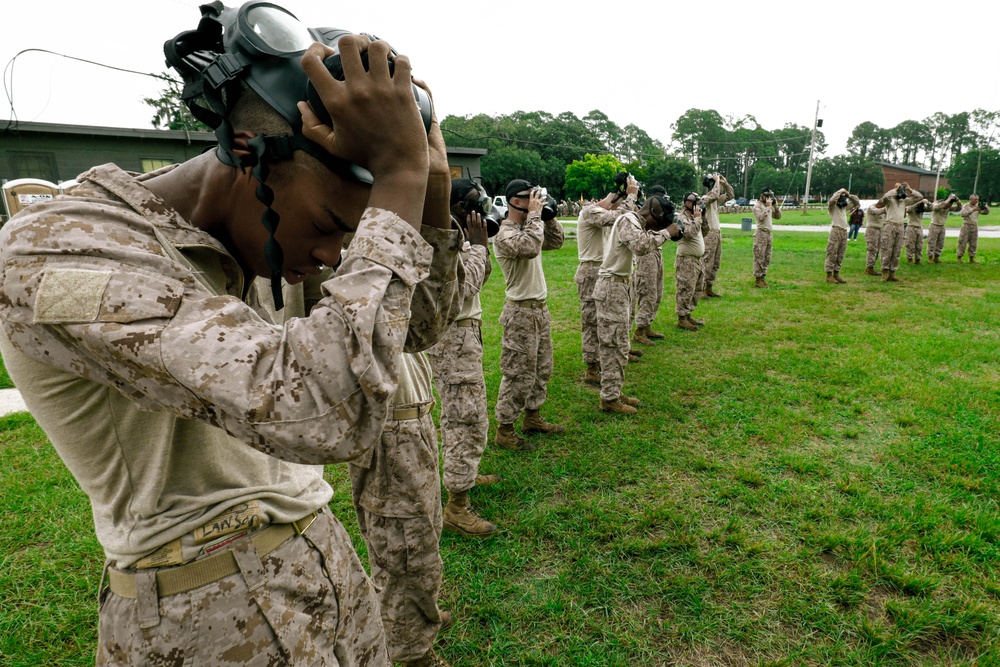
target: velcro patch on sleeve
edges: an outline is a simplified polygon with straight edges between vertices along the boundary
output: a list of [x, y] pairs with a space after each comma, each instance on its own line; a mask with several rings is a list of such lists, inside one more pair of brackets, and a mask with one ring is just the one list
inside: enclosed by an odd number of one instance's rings
[[112, 272], [72, 269], [55, 269], [46, 271], [40, 282], [34, 310], [36, 323], [75, 323], [94, 322], [100, 312], [104, 292], [112, 276]]

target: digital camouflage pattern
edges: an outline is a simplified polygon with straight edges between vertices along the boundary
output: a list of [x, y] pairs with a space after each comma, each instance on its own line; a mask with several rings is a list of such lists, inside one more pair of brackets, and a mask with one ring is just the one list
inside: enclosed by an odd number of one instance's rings
[[731, 185], [727, 182], [723, 183], [716, 174], [716, 183], [702, 198], [702, 203], [705, 207], [704, 217], [709, 229], [704, 235], [705, 251], [703, 257], [703, 263], [705, 271], [704, 281], [706, 285], [714, 285], [717, 273], [721, 265], [721, 230], [718, 210], [719, 204], [734, 197], [735, 193]]
[[503, 327], [500, 364], [502, 376], [495, 412], [497, 422], [501, 424], [512, 424], [520, 415], [523, 410], [539, 410], [545, 401], [547, 384], [553, 369], [553, 351], [551, 333], [551, 316], [546, 306], [528, 307], [508, 300], [503, 307], [499, 322]]
[[[288, 523], [325, 506], [332, 493], [317, 464], [351, 460], [373, 451], [396, 389], [414, 285], [429, 276], [434, 248], [391, 212], [369, 208], [336, 276], [327, 281], [312, 314], [276, 326], [242, 301], [243, 275], [235, 261], [215, 238], [190, 225], [141, 183], [162, 172], [136, 177], [108, 164], [83, 174], [73, 195], [30, 208], [3, 228], [0, 312], [4, 328], [3, 355], [27, 403], [91, 501], [97, 535], [109, 558], [120, 568], [191, 531], [236, 503], [257, 500], [263, 523]], [[374, 617], [373, 591], [342, 529], [327, 517], [307, 533], [317, 548], [284, 556], [284, 545], [242, 577], [231, 577], [164, 604], [155, 631], [136, 629], [135, 605], [107, 592], [101, 607], [100, 649], [110, 662], [140, 641], [147, 656], [155, 635], [170, 643], [162, 664], [180, 663], [183, 651], [196, 649], [216, 652], [207, 664], [253, 664], [243, 647], [250, 643], [261, 656], [279, 655], [310, 664], [386, 664], [383, 629]], [[259, 641], [265, 619], [276, 627], [279, 649]], [[438, 309], [451, 310], [448, 300], [414, 319], [434, 320]], [[457, 278], [456, 256], [437, 273]], [[252, 574], [253, 602], [238, 590]], [[205, 620], [231, 618], [234, 625], [205, 627]], [[67, 398], [85, 411], [66, 411]], [[122, 442], [131, 447], [128, 458], [122, 456]], [[317, 579], [326, 568], [329, 586]], [[238, 540], [232, 550], [246, 550]]]
[[847, 230], [838, 226], [831, 226], [826, 248], [825, 271], [829, 273], [835, 273], [840, 271], [846, 251], [847, 241]]
[[[100, 598], [99, 643], [95, 663], [100, 667], [132, 667], [136, 665], [178, 666], [196, 663], [224, 667], [267, 667], [294, 664], [346, 667], [387, 666], [389, 662], [376, 594], [342, 525], [324, 508], [303, 536], [294, 536], [260, 560], [258, 566], [189, 592], [156, 599], [154, 592], [133, 600], [103, 591]], [[140, 614], [150, 612], [155, 620], [141, 627]], [[250, 538], [244, 536], [232, 548], [246, 550]], [[258, 585], [251, 591], [248, 580]], [[251, 562], [257, 553], [250, 548]]]
[[957, 212], [961, 210], [961, 202], [953, 201], [949, 198], [945, 198], [934, 203], [932, 207], [932, 216], [927, 239], [927, 254], [929, 259], [938, 259], [942, 254], [946, 236], [946, 223], [950, 212]]
[[367, 545], [372, 578], [377, 591], [389, 655], [393, 662], [414, 660], [423, 656], [431, 649], [441, 624], [440, 610], [437, 605], [442, 579], [442, 565], [439, 546], [442, 527], [442, 512], [438, 463], [437, 435], [431, 413], [417, 419], [388, 420], [379, 443], [370, 450], [369, 456], [355, 461], [349, 466], [355, 505], [360, 529]]
[[599, 363], [599, 345], [597, 327], [597, 308], [593, 293], [597, 281], [600, 262], [584, 262], [579, 265], [574, 278], [581, 304], [582, 359], [585, 364]]
[[618, 401], [624, 382], [624, 372], [627, 365], [630, 346], [629, 336], [631, 327], [631, 316], [630, 307], [632, 302], [631, 285], [606, 278], [599, 278], [594, 293], [598, 314], [598, 331], [600, 346], [601, 383], [600, 394], [601, 398], [608, 401]]
[[885, 216], [885, 208], [880, 209], [873, 204], [869, 206], [866, 212], [867, 218], [867, 223], [865, 231], [866, 249], [866, 267], [873, 270], [880, 253], [881, 234]]
[[[441, 402], [440, 424], [442, 433], [444, 482], [445, 489], [453, 493], [473, 488], [487, 441], [488, 428], [487, 399], [482, 360], [481, 319], [478, 326], [459, 326], [455, 323], [436, 345], [428, 350], [427, 356], [433, 370], [435, 383]], [[463, 284], [463, 299], [467, 301], [478, 295], [490, 273], [491, 265], [488, 248], [466, 244], [461, 255], [462, 262], [465, 268], [465, 280]]]
[[[963, 223], [959, 233], [957, 253], [958, 259], [961, 259], [965, 253], [967, 248], [970, 259], [974, 258], [977, 252], [978, 238], [978, 218], [980, 214], [979, 208], [970, 204], [965, 204], [960, 210], [960, 214], [963, 219]], [[989, 210], [987, 206], [981, 214], [988, 215]]]
[[675, 259], [676, 299], [676, 314], [680, 317], [684, 317], [690, 314], [697, 306], [699, 299], [705, 288], [704, 269], [702, 262], [696, 258], [678, 254]]
[[918, 209], [920, 203], [925, 202], [925, 206], [929, 206], [930, 203], [925, 200], [921, 200], [914, 204], [906, 207], [906, 211], [908, 219], [908, 223], [904, 232], [904, 247], [906, 256], [908, 261], [918, 261], [922, 258], [924, 241], [922, 224], [923, 212]]
[[753, 275], [757, 278], [764, 278], [768, 270], [772, 255], [772, 219], [781, 219], [781, 210], [774, 199], [770, 206], [760, 200], [753, 206], [753, 214], [756, 220], [756, 228], [754, 234], [753, 254], [754, 262]]
[[635, 299], [635, 321], [637, 327], [645, 327], [651, 325], [657, 315], [663, 296], [663, 257], [661, 251], [655, 251], [637, 257], [633, 288]]
[[883, 271], [897, 271], [903, 246], [904, 236], [904, 229], [902, 223], [886, 222], [881, 232], [880, 246], [881, 262], [881, 267]]
[[719, 269], [721, 265], [721, 232], [717, 229], [710, 229], [704, 237], [705, 252], [702, 258], [704, 273], [704, 282], [706, 286], [714, 284]]

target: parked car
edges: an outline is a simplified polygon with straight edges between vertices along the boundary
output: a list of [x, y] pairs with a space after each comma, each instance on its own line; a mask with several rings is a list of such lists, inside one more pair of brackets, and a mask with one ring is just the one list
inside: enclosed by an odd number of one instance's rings
[[749, 205], [749, 201], [747, 199], [743, 198], [739, 198], [735, 200], [735, 205], [740, 206], [747, 206]]
[[797, 202], [791, 199], [787, 199], [782, 202], [781, 206], [784, 207], [794, 207], [799, 206]]
[[732, 207], [737, 205], [737, 201], [736, 199], [733, 199], [726, 201], [724, 205], [726, 207]]
[[749, 206], [755, 206], [758, 202], [758, 200], [756, 199], [751, 199], [748, 203]]
[[493, 198], [492, 205], [496, 209], [501, 212], [503, 217], [506, 217], [508, 210], [508, 206], [507, 201], [505, 196], [501, 195], [498, 195]]

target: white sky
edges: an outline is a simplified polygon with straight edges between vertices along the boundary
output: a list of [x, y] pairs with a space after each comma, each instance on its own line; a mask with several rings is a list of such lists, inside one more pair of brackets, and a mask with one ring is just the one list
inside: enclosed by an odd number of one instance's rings
[[[375, 33], [412, 58], [415, 74], [426, 80], [434, 91], [439, 116], [543, 110], [556, 114], [568, 110], [579, 116], [598, 108], [622, 127], [632, 122], [666, 144], [671, 138], [671, 124], [689, 108], [714, 109], [724, 115], [753, 115], [769, 131], [789, 122], [811, 127], [818, 99], [830, 155], [841, 153], [854, 126], [866, 119], [886, 128], [908, 119], [921, 120], [937, 111], [953, 113], [981, 108], [1000, 111], [1000, 90], [995, 81], [1000, 2], [955, 0], [946, 3], [849, 0], [838, 2], [785, 2], [693, 0], [686, 2], [487, 2], [370, 0], [278, 0], [306, 24]], [[46, 2], [6, 2], [0, 21], [0, 63], [6, 64], [21, 49], [42, 48], [121, 67], [151, 72], [165, 71], [162, 43], [181, 31], [195, 28], [200, 15], [195, 0], [50, 0]], [[17, 59], [13, 79], [14, 107], [18, 120], [136, 128], [150, 127], [151, 109], [140, 101], [160, 90], [155, 80], [31, 52]], [[0, 101], [2, 118], [12, 117], [5, 95]], [[901, 70], [901, 62], [920, 63]]]

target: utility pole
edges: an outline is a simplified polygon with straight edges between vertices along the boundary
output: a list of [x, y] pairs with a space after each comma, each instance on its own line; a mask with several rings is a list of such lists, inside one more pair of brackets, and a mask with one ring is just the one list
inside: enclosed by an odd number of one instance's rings
[[803, 207], [802, 211], [804, 215], [807, 213], [808, 202], [811, 182], [811, 174], [813, 163], [816, 139], [817, 126], [821, 126], [821, 122], [818, 118], [818, 114], [821, 101], [817, 100], [816, 114], [814, 119], [807, 172], [807, 178], [805, 188], [805, 193], [803, 201]]

